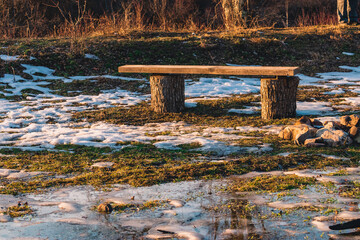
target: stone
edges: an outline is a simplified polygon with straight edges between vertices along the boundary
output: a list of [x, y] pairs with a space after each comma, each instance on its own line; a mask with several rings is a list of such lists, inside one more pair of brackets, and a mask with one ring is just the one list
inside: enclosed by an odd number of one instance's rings
[[199, 240], [201, 240], [205, 239], [205, 237], [199, 233], [197, 233], [194, 229], [194, 227], [189, 227], [178, 225], [165, 225], [161, 226], [157, 226], [156, 229], [157, 231], [162, 233], [165, 234], [174, 234], [179, 239]]
[[312, 119], [314, 120], [311, 120], [311, 125], [316, 128], [322, 128], [323, 127], [323, 123], [320, 121], [316, 119]]
[[305, 128], [296, 135], [294, 140], [297, 145], [301, 145], [304, 144], [305, 140], [310, 138], [314, 138], [316, 134], [316, 129], [312, 127], [307, 127], [309, 128]]
[[247, 234], [246, 230], [234, 229], [227, 229], [220, 235], [230, 235], [230, 238], [233, 234], [234, 236], [243, 235], [247, 235]]
[[78, 211], [78, 206], [76, 204], [72, 203], [63, 202], [59, 204], [58, 207], [62, 210], [66, 211], [67, 212], [73, 212]]
[[0, 169], [0, 177], [6, 177], [13, 173], [15, 173], [19, 172], [18, 170], [8, 169]]
[[355, 126], [351, 127], [349, 131], [349, 135], [354, 138], [359, 132], [359, 128]]
[[280, 130], [279, 137], [282, 139], [288, 140], [292, 140], [292, 133], [289, 127], [284, 128], [281, 132]]
[[98, 211], [102, 213], [111, 213], [113, 210], [112, 206], [108, 203], [101, 203], [97, 208]]
[[297, 125], [289, 126], [284, 129], [279, 133], [279, 137], [283, 139], [290, 140], [294, 140], [296, 143], [303, 144], [306, 139], [315, 137], [316, 131], [316, 129], [310, 126], [305, 124], [300, 124], [302, 125]]
[[328, 121], [330, 122], [326, 122], [324, 125], [324, 128], [329, 129], [339, 129], [339, 127], [340, 127], [338, 123], [334, 121]]
[[301, 118], [296, 121], [294, 125], [300, 125], [305, 124], [311, 126], [312, 126], [310, 118], [306, 117], [307, 116], [302, 116]]
[[342, 126], [343, 125], [349, 127], [354, 127], [352, 126], [360, 127], [360, 116], [356, 114], [351, 115], [343, 116], [340, 118], [340, 122]]
[[360, 144], [360, 134], [354, 138], [354, 140], [355, 142]]
[[316, 135], [317, 139], [321, 137], [326, 145], [333, 147], [342, 146], [344, 146], [352, 143], [352, 140], [349, 135], [345, 132], [341, 130], [338, 130], [325, 128], [317, 131]]
[[11, 222], [13, 219], [8, 215], [0, 214], [0, 223], [4, 223]]
[[175, 207], [176, 208], [183, 207], [185, 203], [183, 201], [179, 200], [168, 200], [169, 204]]
[[304, 145], [307, 147], [320, 147], [325, 146], [324, 140], [320, 137], [318, 138], [310, 138], [305, 140]]
[[31, 174], [28, 172], [26, 172], [23, 170], [19, 172], [13, 172], [9, 174], [6, 178], [9, 179], [22, 179], [26, 178], [31, 177]]
[[327, 145], [324, 143], [310, 143], [312, 142], [304, 144], [306, 147], [324, 147]]
[[98, 162], [94, 164], [90, 167], [93, 168], [97, 168], [95, 167], [100, 168], [104, 168], [111, 169], [114, 164], [113, 162]]
[[323, 232], [330, 231], [329, 224], [329, 223], [322, 222], [318, 221], [312, 221], [311, 223], [319, 230]]

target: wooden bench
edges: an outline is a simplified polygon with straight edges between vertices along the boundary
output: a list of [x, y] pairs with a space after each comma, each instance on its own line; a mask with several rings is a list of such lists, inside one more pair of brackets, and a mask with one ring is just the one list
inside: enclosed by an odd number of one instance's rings
[[221, 75], [256, 76], [261, 77], [261, 102], [262, 108], [261, 115], [263, 119], [268, 119], [294, 117], [296, 116], [296, 99], [297, 87], [300, 79], [294, 75], [298, 72], [298, 67], [280, 67], [234, 66], [209, 66], [175, 65], [125, 65], [119, 67], [118, 71], [122, 73], [146, 73], [151, 74], [150, 78], [151, 94], [151, 105], [154, 111], [161, 113], [172, 112], [180, 112], [184, 110], [185, 106], [185, 76], [190, 74]]

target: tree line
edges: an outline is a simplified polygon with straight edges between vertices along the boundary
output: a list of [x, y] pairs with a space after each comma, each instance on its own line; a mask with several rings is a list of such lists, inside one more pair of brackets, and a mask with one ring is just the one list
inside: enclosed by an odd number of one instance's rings
[[124, 32], [132, 30], [194, 31], [199, 30], [232, 30], [240, 28], [303, 26], [321, 24], [332, 24], [336, 22], [336, 0], [205, 0], [71, 0], [0, 0], [0, 36], [4, 38], [25, 37], [37, 37], [53, 35], [68, 35], [72, 30], [80, 34], [85, 34], [95, 31], [106, 33], [117, 32]]

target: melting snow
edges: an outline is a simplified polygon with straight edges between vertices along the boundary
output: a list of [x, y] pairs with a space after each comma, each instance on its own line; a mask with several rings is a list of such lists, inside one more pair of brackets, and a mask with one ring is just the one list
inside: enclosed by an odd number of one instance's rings
[[[5, 55], [0, 55], [0, 59], [4, 61], [14, 61], [21, 60], [21, 56], [17, 55], [13, 56]], [[30, 60], [34, 60], [35, 59], [34, 57], [30, 57]], [[3, 48], [5, 48], [4, 46]]]
[[200, 97], [204, 96], [221, 97], [228, 97], [235, 94], [242, 94], [255, 93], [260, 91], [260, 80], [256, 78], [239, 78], [235, 80], [230, 79], [214, 78], [200, 78], [199, 82], [191, 82], [187, 81], [187, 85], [185, 91], [186, 97]]
[[343, 55], [352, 56], [356, 55], [354, 53], [346, 52], [342, 52]]
[[85, 58], [96, 60], [99, 60], [99, 57], [95, 56], [97, 55], [89, 54], [85, 54]]
[[297, 114], [300, 115], [321, 115], [325, 113], [327, 114], [331, 114], [332, 109], [333, 110], [330, 103], [326, 102], [297, 102]]
[[0, 55], [0, 59], [4, 61], [15, 61], [19, 59], [21, 57], [17, 55], [17, 56]]
[[228, 111], [229, 113], [246, 114], [254, 114], [259, 112], [260, 110], [261, 112], [261, 107], [255, 106], [245, 106], [245, 109], [231, 109]]
[[[0, 92], [6, 96], [22, 95], [24, 90], [36, 90], [40, 94], [34, 94], [23, 101], [17, 102], [1, 99], [0, 118], [0, 140], [2, 144], [27, 150], [51, 149], [58, 144], [75, 144], [100, 147], [109, 146], [115, 148], [121, 148], [117, 142], [136, 141], [147, 143], [155, 141], [154, 145], [160, 148], [173, 149], [179, 149], [179, 145], [193, 143], [200, 144], [197, 150], [215, 152], [220, 155], [224, 155], [236, 152], [258, 152], [271, 151], [271, 146], [260, 145], [248, 148], [233, 145], [231, 142], [245, 137], [234, 134], [244, 131], [265, 131], [276, 134], [282, 126], [268, 126], [260, 128], [246, 127], [228, 128], [202, 128], [182, 123], [166, 123], [142, 126], [114, 125], [99, 122], [92, 124], [86, 122], [74, 123], [71, 120], [72, 113], [81, 111], [106, 108], [116, 105], [131, 106], [150, 99], [149, 95], [126, 91], [118, 88], [104, 91], [97, 95], [80, 95], [73, 97], [66, 97], [55, 95], [47, 86], [51, 80], [60, 80], [64, 82], [87, 80], [100, 77], [132, 81], [145, 80], [116, 76], [74, 76], [66, 78], [53, 75], [55, 71], [46, 67], [21, 64], [25, 68], [24, 72], [31, 76], [32, 80], [25, 79], [17, 75], [5, 74], [0, 80], [1, 84], [4, 88]], [[260, 88], [260, 80], [256, 78], [248, 78], [230, 77], [229, 79], [221, 78], [201, 78], [197, 81], [186, 80], [186, 96], [195, 98], [186, 100], [186, 107], [196, 107], [198, 101], [218, 99], [220, 97], [228, 97], [235, 94], [258, 93]], [[353, 85], [352, 92], [360, 92], [360, 81], [359, 77], [360, 67], [340, 67], [350, 72], [332, 73], [322, 73], [314, 77], [298, 75], [301, 79], [301, 84], [334, 88], [339, 84]], [[334, 113], [330, 103], [324, 102], [298, 102], [298, 115], [330, 115]], [[229, 112], [248, 114], [252, 114], [260, 110], [259, 106], [245, 106], [245, 109], [230, 109]], [[355, 106], [359, 105], [360, 97], [349, 97], [342, 100]], [[156, 133], [163, 131], [171, 131], [171, 135], [161, 135], [150, 137], [145, 133]], [[1, 59], [18, 60], [19, 56], [0, 55]], [[342, 93], [343, 89], [338, 90], [330, 90], [328, 94], [335, 94]], [[1, 149], [9, 146], [0, 146]], [[92, 57], [90, 54], [84, 57]]]

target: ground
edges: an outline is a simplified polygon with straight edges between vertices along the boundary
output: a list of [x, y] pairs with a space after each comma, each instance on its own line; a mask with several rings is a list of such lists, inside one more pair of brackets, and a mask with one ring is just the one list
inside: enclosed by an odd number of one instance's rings
[[[305, 115], [322, 121], [338, 120], [341, 115], [360, 113], [360, 70], [359, 27], [320, 26], [311, 28], [261, 29], [233, 32], [185, 33], [133, 33], [123, 36], [109, 36], [75, 39], [24, 39], [0, 41], [0, 140], [0, 193], [4, 196], [1, 201], [0, 232], [5, 238], [30, 237], [57, 239], [89, 238], [118, 239], [145, 236], [149, 238], [167, 234], [169, 238], [206, 239], [271, 238], [275, 236], [303, 239], [336, 237], [336, 232], [324, 234], [326, 227], [334, 222], [358, 217], [356, 210], [349, 213], [348, 202], [357, 202], [359, 185], [357, 175], [359, 171], [360, 150], [357, 144], [335, 148], [307, 148], [279, 138], [278, 133], [285, 125], [293, 123], [297, 119], [262, 120], [260, 116], [260, 79], [234, 76], [188, 76], [186, 83], [186, 109], [183, 113], [169, 114], [154, 114], [149, 107], [150, 97], [148, 75], [120, 74], [115, 71], [121, 64], [190, 64], [299, 66], [301, 79], [297, 98], [297, 117]], [[116, 211], [104, 215], [97, 212], [96, 207], [100, 202], [110, 202]], [[63, 230], [78, 228], [73, 234], [62, 234]], [[54, 230], [60, 221], [62, 231]], [[82, 235], [80, 229], [87, 229], [88, 235]], [[120, 225], [119, 220], [128, 222]], [[216, 221], [206, 222], [215, 217]]]

